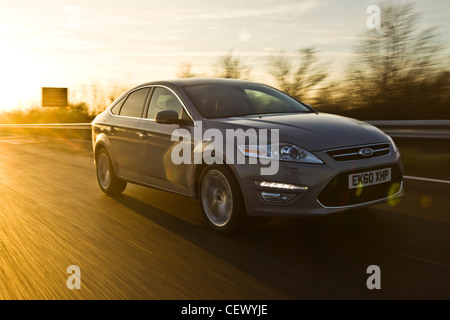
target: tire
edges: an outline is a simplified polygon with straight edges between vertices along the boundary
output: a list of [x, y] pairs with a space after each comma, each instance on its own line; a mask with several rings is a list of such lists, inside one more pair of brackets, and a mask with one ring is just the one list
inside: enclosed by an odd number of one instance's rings
[[230, 169], [223, 165], [213, 165], [204, 168], [199, 181], [199, 198], [203, 216], [207, 224], [214, 230], [223, 234], [230, 234], [243, 229], [248, 223], [248, 218], [245, 209], [241, 192], [236, 180]]
[[106, 150], [102, 148], [98, 153], [96, 157], [96, 166], [97, 180], [102, 191], [109, 195], [115, 195], [119, 194], [124, 191], [127, 185], [127, 182], [118, 178], [115, 173], [111, 160]]

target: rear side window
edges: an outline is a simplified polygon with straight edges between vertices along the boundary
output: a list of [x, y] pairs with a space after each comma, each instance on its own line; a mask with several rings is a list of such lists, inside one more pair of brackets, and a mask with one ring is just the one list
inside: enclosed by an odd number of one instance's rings
[[129, 94], [127, 98], [121, 108], [119, 114], [120, 116], [135, 117], [141, 117], [141, 113], [143, 109], [146, 98], [150, 90], [149, 88], [142, 88], [144, 89], [139, 89]]
[[125, 97], [124, 97], [119, 101], [111, 108], [110, 112], [115, 115], [119, 114], [120, 109], [122, 105], [125, 100]]

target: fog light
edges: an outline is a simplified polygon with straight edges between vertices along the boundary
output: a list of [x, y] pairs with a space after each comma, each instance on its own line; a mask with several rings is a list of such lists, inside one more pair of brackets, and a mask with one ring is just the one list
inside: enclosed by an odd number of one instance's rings
[[265, 201], [272, 202], [285, 202], [289, 201], [295, 197], [297, 195], [295, 194], [275, 193], [261, 191], [260, 193], [262, 197]]

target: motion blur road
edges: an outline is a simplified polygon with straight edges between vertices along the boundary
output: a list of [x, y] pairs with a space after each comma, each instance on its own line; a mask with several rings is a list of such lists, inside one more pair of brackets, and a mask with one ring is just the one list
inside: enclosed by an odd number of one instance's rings
[[[0, 135], [0, 299], [417, 299], [450, 299], [450, 184], [410, 180], [405, 180], [406, 197], [400, 203], [379, 205], [371, 208], [328, 217], [306, 218], [277, 218], [263, 225], [255, 226], [246, 233], [227, 237], [210, 232], [202, 220], [198, 203], [189, 198], [129, 184], [123, 195], [113, 198], [102, 193], [97, 184], [92, 156], [88, 143], [34, 136]], [[381, 290], [369, 290], [366, 286], [368, 265], [378, 265], [381, 269]], [[68, 290], [66, 268], [77, 264], [81, 270], [81, 290]]]

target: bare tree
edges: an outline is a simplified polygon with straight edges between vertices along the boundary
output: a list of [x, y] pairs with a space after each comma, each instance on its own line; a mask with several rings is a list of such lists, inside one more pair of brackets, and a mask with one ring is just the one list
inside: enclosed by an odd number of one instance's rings
[[184, 62], [179, 65], [177, 70], [176, 73], [177, 78], [191, 78], [199, 76], [198, 74], [192, 72], [192, 64], [189, 62]]
[[223, 55], [218, 58], [215, 64], [215, 71], [217, 76], [222, 78], [243, 79], [248, 79], [250, 75], [250, 67], [244, 64], [242, 60], [239, 56], [235, 56], [231, 49], [229, 52]]
[[412, 4], [381, 4], [381, 28], [367, 31], [361, 36], [355, 48], [355, 57], [349, 68], [349, 89], [352, 93], [352, 100], [355, 107], [363, 107], [377, 109], [372, 112], [394, 114], [406, 110], [410, 111], [416, 107], [414, 104], [420, 100], [421, 86], [437, 75], [437, 71], [443, 66], [440, 54], [442, 47], [437, 39], [436, 28], [420, 29], [419, 24], [420, 15]]
[[[289, 94], [301, 100], [310, 95], [310, 90], [321, 84], [328, 76], [327, 66], [319, 61], [317, 54], [319, 52], [314, 48], [307, 48], [299, 50], [299, 55], [293, 59], [289, 57], [283, 52], [273, 55], [268, 58], [270, 74], [277, 80], [279, 88]], [[299, 59], [296, 66], [294, 59]]]
[[345, 106], [345, 102], [343, 98], [342, 93], [344, 90], [344, 86], [337, 80], [332, 81], [326, 81], [316, 90], [311, 102], [314, 108], [322, 112], [339, 113]]

